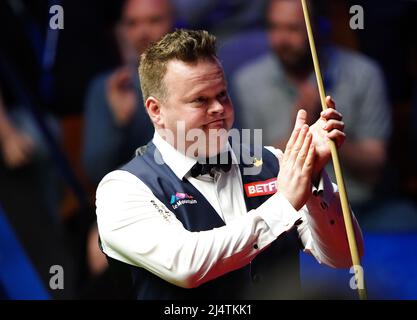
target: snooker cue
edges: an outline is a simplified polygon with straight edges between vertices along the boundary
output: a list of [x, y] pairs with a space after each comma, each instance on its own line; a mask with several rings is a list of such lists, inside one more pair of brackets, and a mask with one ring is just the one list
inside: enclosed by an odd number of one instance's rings
[[[333, 140], [329, 140], [329, 144], [335, 172], [343, 214], [347, 236], [351, 256], [357, 285], [358, 283], [358, 292], [360, 300], [367, 300], [367, 295], [364, 283], [363, 269], [360, 264], [359, 254], [352, 221], [352, 217], [349, 204], [346, 190], [339, 159], [338, 153], [335, 142]], [[325, 92], [321, 73], [315, 43], [310, 20], [306, 0], [301, 0], [308, 36], [318, 86], [322, 108], [323, 110], [327, 109]]]

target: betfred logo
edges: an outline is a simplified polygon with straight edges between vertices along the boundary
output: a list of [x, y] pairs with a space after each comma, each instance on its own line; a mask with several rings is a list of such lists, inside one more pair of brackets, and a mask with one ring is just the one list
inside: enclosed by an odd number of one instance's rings
[[272, 178], [265, 181], [261, 181], [249, 183], [244, 185], [245, 192], [247, 197], [253, 197], [269, 195], [275, 194], [277, 191], [276, 183], [277, 179], [276, 177]]

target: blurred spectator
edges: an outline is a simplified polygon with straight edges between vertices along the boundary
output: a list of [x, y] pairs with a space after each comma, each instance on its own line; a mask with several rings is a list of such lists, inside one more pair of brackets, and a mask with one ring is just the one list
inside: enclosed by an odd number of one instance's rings
[[[174, 18], [173, 8], [168, 0], [126, 0], [123, 5], [121, 18], [115, 27], [115, 35], [122, 63], [120, 67], [115, 70], [97, 76], [90, 84], [85, 103], [85, 120], [84, 139], [82, 155], [85, 171], [93, 183], [98, 183], [104, 175], [132, 158], [136, 149], [150, 140], [154, 130], [143, 104], [138, 74], [138, 65], [139, 57], [151, 42], [156, 41], [173, 28]], [[97, 226], [94, 224], [90, 229], [87, 239], [86, 257], [90, 275], [98, 282], [91, 285], [90, 291], [105, 282], [108, 272], [102, 273], [106, 270], [107, 264], [106, 259], [99, 248], [97, 240], [98, 236]], [[91, 292], [83, 294], [91, 297]]]
[[[54, 165], [49, 153], [48, 147], [43, 137], [40, 129], [32, 114], [22, 106], [14, 105], [6, 106], [0, 87], [0, 149], [3, 162], [7, 170], [14, 171], [26, 167], [30, 167], [35, 173], [37, 186], [34, 188], [39, 188], [41, 200], [52, 219], [56, 222], [59, 220], [59, 207], [62, 194], [62, 182]], [[55, 137], [59, 136], [60, 131], [58, 122], [51, 115], [45, 117], [47, 128], [52, 132]]]
[[31, 162], [35, 148], [33, 138], [25, 132], [15, 126], [9, 118], [6, 112], [6, 110], [2, 96], [0, 91], [0, 135], [1, 151], [6, 167], [13, 169], [21, 167]]
[[122, 17], [115, 30], [123, 65], [116, 70], [100, 75], [93, 80], [87, 94], [85, 109], [85, 126], [83, 152], [83, 161], [87, 174], [94, 183], [98, 183], [104, 175], [130, 159], [133, 155], [135, 149], [149, 141], [153, 133], [153, 128], [145, 111], [141, 95], [137, 68], [139, 56], [150, 43], [157, 40], [172, 29], [174, 21], [173, 10], [168, 0], [127, 0], [124, 4], [122, 11]]
[[195, 29], [205, 29], [216, 35], [220, 44], [228, 37], [236, 33], [253, 29], [259, 28], [262, 24], [263, 19], [262, 14], [264, 10], [266, 0], [231, 0], [227, 1], [221, 0], [202, 0], [198, 1], [192, 0], [173, 0], [173, 3], [177, 10], [178, 18], [190, 28]]
[[[290, 124], [299, 107], [307, 110], [310, 122], [318, 117], [321, 109], [307, 37], [302, 9], [300, 1], [282, 0], [270, 0], [266, 13], [267, 30], [271, 51], [243, 68], [235, 76], [233, 84], [238, 104], [241, 109], [243, 128], [262, 128], [264, 143], [284, 148], [290, 132]], [[346, 128], [347, 140], [340, 152], [345, 169], [345, 178], [353, 208], [361, 207], [373, 199], [373, 191], [382, 174], [386, 159], [386, 149], [391, 130], [391, 116], [382, 72], [374, 62], [364, 56], [323, 42], [319, 49], [322, 70], [327, 94], [332, 96], [344, 117]], [[359, 217], [364, 210], [358, 210]], [[328, 172], [333, 173], [333, 169], [329, 168]]]

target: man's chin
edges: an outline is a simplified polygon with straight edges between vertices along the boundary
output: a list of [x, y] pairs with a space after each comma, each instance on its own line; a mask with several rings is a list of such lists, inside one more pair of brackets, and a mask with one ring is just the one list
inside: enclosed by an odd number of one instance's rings
[[293, 58], [295, 57], [288, 57], [284, 58], [281, 58], [281, 62], [283, 66], [286, 70], [294, 70], [298, 68], [299, 66], [299, 61], [295, 59]]
[[206, 151], [206, 157], [211, 157], [215, 156], [220, 153], [226, 151], [228, 142], [228, 137], [222, 137], [214, 141], [209, 141]]
[[204, 143], [198, 144], [200, 143], [195, 143], [191, 145], [187, 148], [187, 156], [191, 157], [200, 158], [210, 158], [215, 156], [222, 152], [226, 151], [227, 150], [228, 140], [227, 138], [220, 138], [215, 140]]
[[275, 53], [281, 63], [284, 67], [284, 68], [288, 68], [291, 69], [299, 63], [299, 60], [296, 54], [291, 53], [286, 51], [286, 52], [275, 51]]

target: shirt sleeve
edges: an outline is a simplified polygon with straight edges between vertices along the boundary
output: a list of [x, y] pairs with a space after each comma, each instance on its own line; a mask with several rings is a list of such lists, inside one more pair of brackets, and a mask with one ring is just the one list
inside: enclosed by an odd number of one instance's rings
[[106, 176], [99, 185], [96, 195], [97, 219], [103, 250], [108, 256], [129, 264], [144, 268], [161, 278], [175, 285], [186, 288], [197, 287], [203, 283], [246, 265], [282, 233], [293, 228], [301, 216], [281, 194], [274, 195], [258, 208], [222, 227], [202, 232], [189, 232], [169, 209], [157, 199], [149, 188], [135, 176], [125, 171], [114, 171]]
[[[352, 266], [352, 262], [346, 234], [345, 226], [337, 185], [332, 183], [325, 170], [323, 170], [318, 187], [312, 187], [312, 193], [305, 206], [302, 207], [299, 212], [302, 221], [297, 227], [300, 238], [304, 246], [304, 251], [313, 255], [319, 263], [323, 263], [334, 268], [348, 268]], [[360, 227], [352, 211], [352, 221], [356, 240], [360, 256], [363, 256], [363, 239]], [[280, 159], [282, 155], [282, 151], [271, 147], [266, 147]]]

